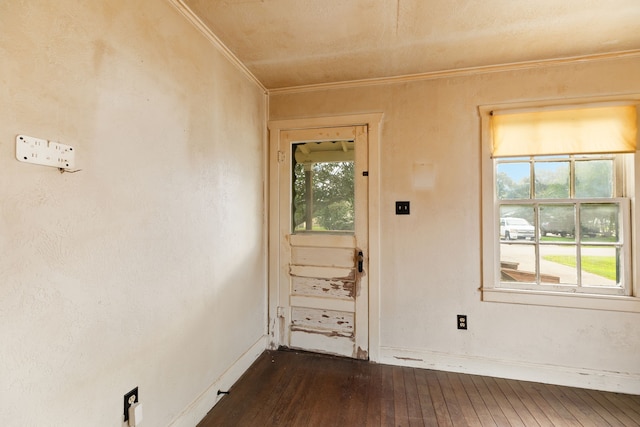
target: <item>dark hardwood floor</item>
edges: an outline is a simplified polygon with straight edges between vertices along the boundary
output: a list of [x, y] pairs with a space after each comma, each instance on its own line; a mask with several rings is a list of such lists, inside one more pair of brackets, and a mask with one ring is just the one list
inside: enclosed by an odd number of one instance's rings
[[640, 396], [597, 391], [488, 377], [375, 364], [361, 361], [294, 351], [266, 351], [251, 367], [200, 423], [198, 427], [233, 426], [426, 426], [640, 426]]

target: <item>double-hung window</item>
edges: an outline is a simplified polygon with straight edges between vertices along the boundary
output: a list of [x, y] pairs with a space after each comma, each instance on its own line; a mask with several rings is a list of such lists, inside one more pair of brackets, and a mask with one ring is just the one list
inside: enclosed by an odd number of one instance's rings
[[640, 304], [634, 296], [633, 230], [635, 226], [633, 208], [636, 183], [635, 172], [638, 119], [637, 99], [585, 105], [527, 106], [520, 108], [494, 106], [481, 108], [483, 134], [483, 300], [633, 311], [640, 309]]

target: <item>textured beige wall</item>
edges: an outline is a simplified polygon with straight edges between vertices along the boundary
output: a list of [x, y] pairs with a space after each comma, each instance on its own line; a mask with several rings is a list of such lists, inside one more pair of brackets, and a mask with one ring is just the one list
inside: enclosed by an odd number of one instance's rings
[[[454, 357], [450, 368], [474, 371], [480, 366], [500, 367], [485, 373], [501, 376], [522, 376], [526, 367], [560, 373], [565, 367], [613, 377], [619, 374], [631, 382], [640, 379], [638, 360], [640, 314], [480, 302], [481, 268], [480, 127], [478, 105], [541, 99], [553, 99], [640, 92], [640, 57], [629, 59], [604, 61], [391, 84], [271, 95], [270, 100], [270, 119], [274, 120], [371, 112], [384, 112], [381, 142], [381, 238], [380, 329], [381, 353], [385, 362], [408, 363], [399, 356], [413, 351], [418, 365], [429, 366], [430, 359], [441, 361]], [[394, 216], [395, 200], [411, 200], [411, 216]], [[469, 331], [456, 331], [456, 314], [468, 314]], [[582, 385], [594, 385], [588, 378]]]
[[[165, 0], [43, 1], [1, 1], [0, 6], [0, 289], [0, 423], [4, 426], [120, 426], [123, 394], [139, 385], [146, 426], [183, 425], [184, 411], [265, 333], [265, 323], [264, 161], [265, 95], [228, 61]], [[75, 146], [78, 174], [61, 174], [55, 169], [15, 161], [15, 135], [24, 134]]]

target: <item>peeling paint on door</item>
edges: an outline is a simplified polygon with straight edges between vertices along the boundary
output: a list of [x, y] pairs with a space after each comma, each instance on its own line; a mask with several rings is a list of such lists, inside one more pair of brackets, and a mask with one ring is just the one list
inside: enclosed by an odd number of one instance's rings
[[354, 355], [353, 356], [354, 358], [362, 360], [368, 360], [369, 356], [368, 355], [368, 351], [365, 350], [358, 346], [356, 351]]
[[353, 299], [355, 283], [353, 280], [297, 277], [292, 276], [292, 287], [293, 293], [298, 295], [321, 296], [345, 299]]
[[278, 151], [284, 153], [284, 160], [278, 163], [280, 182], [279, 191], [282, 196], [279, 211], [281, 220], [278, 227], [280, 252], [278, 301], [286, 310], [284, 319], [284, 331], [280, 330], [280, 342], [288, 347], [358, 358], [367, 358], [368, 328], [368, 310], [366, 286], [366, 279], [362, 280], [368, 260], [362, 255], [367, 253], [368, 230], [366, 216], [358, 213], [367, 211], [366, 179], [362, 174], [362, 170], [366, 170], [367, 149], [366, 126], [349, 126], [342, 128], [332, 128], [338, 135], [330, 141], [354, 141], [356, 147], [354, 172], [355, 210], [357, 221], [354, 229], [343, 231], [323, 231], [307, 229], [299, 229], [292, 225], [292, 197], [291, 174], [294, 169], [292, 153], [292, 147], [302, 141], [325, 141], [316, 137], [327, 129], [305, 129], [293, 131], [282, 131]]
[[355, 241], [352, 235], [337, 235], [309, 234], [307, 235], [292, 235], [289, 240], [291, 249], [291, 261], [289, 267], [291, 316], [289, 324], [290, 341], [292, 346], [312, 347], [319, 351], [347, 355], [354, 357], [358, 354], [355, 345], [355, 302], [359, 277]]
[[291, 324], [291, 330], [305, 331], [311, 333], [319, 333], [329, 336], [333, 336], [354, 337], [354, 313], [330, 310], [301, 307], [292, 307]]

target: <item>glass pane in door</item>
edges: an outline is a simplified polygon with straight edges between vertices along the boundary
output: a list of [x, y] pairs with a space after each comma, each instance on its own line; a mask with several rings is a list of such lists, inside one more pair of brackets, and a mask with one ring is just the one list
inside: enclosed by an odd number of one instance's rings
[[317, 142], [296, 143], [292, 145], [292, 229], [293, 233], [308, 232], [354, 232], [354, 141], [325, 141]]

